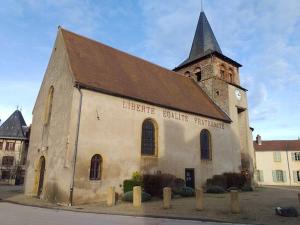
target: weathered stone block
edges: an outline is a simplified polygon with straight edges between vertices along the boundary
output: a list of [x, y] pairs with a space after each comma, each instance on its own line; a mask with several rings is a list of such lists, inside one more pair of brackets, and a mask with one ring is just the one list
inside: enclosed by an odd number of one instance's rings
[[108, 188], [107, 197], [107, 206], [112, 206], [116, 204], [116, 200], [115, 195], [116, 197], [115, 188], [116, 187], [110, 187]]
[[239, 214], [240, 212], [239, 196], [239, 192], [235, 190], [232, 190], [230, 193], [230, 198], [231, 212], [235, 214]]
[[140, 186], [137, 186], [133, 187], [133, 206], [136, 207], [141, 207], [142, 198], [141, 197], [141, 193], [142, 191]]
[[167, 187], [163, 188], [163, 207], [164, 209], [168, 209], [171, 208], [171, 198], [172, 192], [171, 188]]
[[203, 200], [203, 189], [201, 188], [196, 188], [196, 210], [199, 210], [200, 211], [204, 209]]

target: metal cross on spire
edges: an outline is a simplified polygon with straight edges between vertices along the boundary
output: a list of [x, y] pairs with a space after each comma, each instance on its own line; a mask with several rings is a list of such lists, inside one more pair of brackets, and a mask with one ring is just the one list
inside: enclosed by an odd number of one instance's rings
[[203, 12], [203, 0], [201, 0], [201, 12]]

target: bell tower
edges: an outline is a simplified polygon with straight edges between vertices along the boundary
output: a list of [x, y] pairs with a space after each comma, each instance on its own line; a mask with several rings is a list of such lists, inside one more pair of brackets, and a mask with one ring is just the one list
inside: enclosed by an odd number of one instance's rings
[[253, 174], [254, 157], [254, 153], [252, 141], [252, 134], [249, 127], [248, 105], [246, 89], [240, 86], [240, 82], [239, 69], [242, 65], [226, 56], [222, 52], [211, 27], [204, 12], [201, 11], [191, 49], [188, 58], [173, 70], [193, 79], [206, 93], [213, 101], [217, 105], [231, 118], [232, 122], [230, 125], [233, 133], [232, 146], [238, 146], [234, 151], [241, 151], [241, 171]]

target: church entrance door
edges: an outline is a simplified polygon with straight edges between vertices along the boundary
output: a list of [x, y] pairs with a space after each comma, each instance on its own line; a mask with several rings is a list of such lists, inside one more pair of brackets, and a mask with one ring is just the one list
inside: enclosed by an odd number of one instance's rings
[[186, 186], [189, 187], [193, 188], [194, 190], [195, 186], [195, 178], [194, 169], [192, 168], [188, 168], [186, 169], [185, 170], [185, 178]]
[[40, 197], [41, 193], [42, 193], [44, 180], [45, 166], [45, 158], [43, 155], [40, 159], [40, 173], [39, 180], [38, 191], [37, 196]]

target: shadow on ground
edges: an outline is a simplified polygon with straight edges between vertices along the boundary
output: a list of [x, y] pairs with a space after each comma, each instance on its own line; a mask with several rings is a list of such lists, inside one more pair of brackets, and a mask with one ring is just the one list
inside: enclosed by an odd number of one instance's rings
[[0, 184], [0, 199], [3, 200], [5, 200], [14, 197], [14, 196], [23, 195], [24, 189], [25, 188], [21, 185], [16, 185], [16, 186], [4, 184]]

